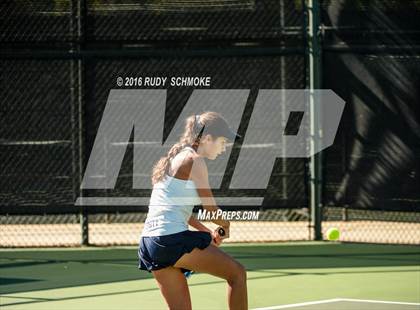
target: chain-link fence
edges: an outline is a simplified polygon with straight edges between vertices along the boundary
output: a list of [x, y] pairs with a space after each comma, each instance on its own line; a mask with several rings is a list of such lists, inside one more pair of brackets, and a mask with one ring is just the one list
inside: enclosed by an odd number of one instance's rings
[[[74, 206], [77, 197], [149, 197], [150, 190], [133, 190], [133, 144], [129, 141], [116, 186], [111, 190], [80, 190], [81, 181], [98, 129], [110, 90], [117, 87], [117, 77], [156, 76], [212, 76], [212, 89], [251, 89], [239, 132], [245, 134], [255, 98], [260, 89], [303, 89], [307, 87], [306, 36], [306, 8], [303, 0], [134, 1], [68, 0], [45, 1], [15, 0], [0, 4], [1, 127], [0, 132], [0, 246], [76, 246], [89, 236], [89, 243], [98, 245], [137, 244], [148, 206]], [[420, 1], [373, 1], [323, 1], [321, 7], [322, 26], [320, 30], [323, 52], [323, 88], [332, 89], [347, 102], [335, 143], [324, 152], [324, 229], [334, 225], [342, 229], [342, 241], [409, 243], [419, 244], [420, 167], [418, 91], [419, 62], [418, 47]], [[220, 189], [214, 191], [216, 196], [264, 196], [264, 205], [246, 208], [260, 212], [259, 221], [233, 222], [230, 242], [313, 240], [308, 191], [308, 159], [285, 158], [276, 160], [267, 190], [228, 190], [229, 178], [225, 178]], [[192, 92], [192, 88], [168, 88], [164, 137], [168, 135]], [[240, 146], [234, 144], [230, 164], [239, 157]], [[228, 166], [226, 174], [232, 175], [234, 164]], [[225, 206], [226, 211], [238, 209]]]
[[334, 145], [325, 152], [324, 179], [324, 229], [337, 225], [342, 231], [342, 240], [364, 242], [419, 243], [420, 177], [420, 142], [419, 94], [420, 52], [419, 45], [420, 1], [345, 1], [341, 2], [324, 1], [322, 6], [323, 32], [323, 78], [324, 88], [331, 88], [346, 101], [346, 107]]

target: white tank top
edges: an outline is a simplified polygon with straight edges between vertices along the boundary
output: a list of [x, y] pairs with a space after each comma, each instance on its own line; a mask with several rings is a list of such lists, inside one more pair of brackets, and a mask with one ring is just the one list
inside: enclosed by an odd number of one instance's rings
[[[148, 212], [144, 227], [141, 236], [160, 236], [172, 234], [188, 230], [188, 221], [192, 213], [193, 207], [201, 203], [201, 201], [198, 195], [194, 181], [190, 180], [184, 180], [165, 175], [164, 179], [154, 185], [151, 196], [148, 208]], [[185, 150], [194, 150], [190, 147], [186, 147], [181, 152]]]

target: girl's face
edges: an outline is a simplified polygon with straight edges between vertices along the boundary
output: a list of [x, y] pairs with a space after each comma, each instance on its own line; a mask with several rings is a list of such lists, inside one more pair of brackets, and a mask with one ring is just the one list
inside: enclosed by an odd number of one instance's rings
[[203, 156], [211, 160], [215, 160], [220, 154], [225, 152], [226, 148], [227, 138], [223, 137], [218, 137], [215, 139], [210, 136], [211, 135], [206, 135], [201, 141], [199, 149], [201, 150]]

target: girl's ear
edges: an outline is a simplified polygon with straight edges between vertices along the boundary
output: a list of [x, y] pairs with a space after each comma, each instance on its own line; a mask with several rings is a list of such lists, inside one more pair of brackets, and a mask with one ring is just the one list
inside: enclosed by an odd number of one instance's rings
[[208, 142], [212, 141], [211, 140], [211, 135], [207, 134], [201, 138], [202, 143], [203, 141]]

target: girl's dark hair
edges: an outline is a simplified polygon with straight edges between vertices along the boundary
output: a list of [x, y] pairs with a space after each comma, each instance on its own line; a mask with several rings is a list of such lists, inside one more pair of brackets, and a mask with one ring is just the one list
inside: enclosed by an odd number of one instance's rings
[[211, 135], [214, 139], [220, 136], [231, 138], [232, 132], [229, 132], [229, 127], [225, 119], [217, 112], [208, 111], [201, 114], [189, 116], [186, 120], [183, 134], [181, 136], [179, 141], [173, 145], [166, 156], [161, 158], [153, 167], [152, 176], [152, 184], [155, 184], [163, 179], [169, 168], [170, 159], [175, 157], [185, 146], [190, 146], [196, 149], [198, 147], [205, 128], [205, 133]]

